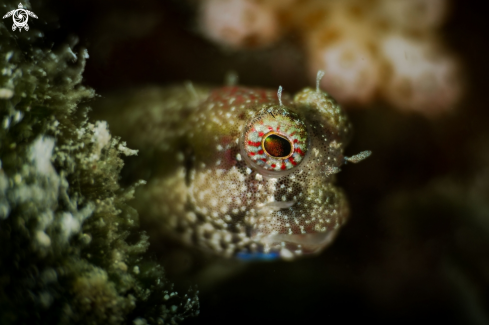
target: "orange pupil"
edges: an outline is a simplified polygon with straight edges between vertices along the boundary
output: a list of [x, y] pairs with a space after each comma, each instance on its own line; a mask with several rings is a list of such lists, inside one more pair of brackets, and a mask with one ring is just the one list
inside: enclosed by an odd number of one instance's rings
[[274, 157], [281, 158], [289, 156], [292, 152], [292, 148], [290, 142], [286, 139], [277, 135], [273, 134], [267, 137], [263, 143], [263, 148], [269, 155]]

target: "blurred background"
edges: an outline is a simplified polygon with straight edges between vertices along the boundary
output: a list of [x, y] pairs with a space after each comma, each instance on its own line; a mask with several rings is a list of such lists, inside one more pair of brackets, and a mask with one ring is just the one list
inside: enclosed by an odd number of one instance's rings
[[[199, 317], [186, 320], [183, 324], [230, 324], [309, 323], [347, 324], [361, 322], [381, 324], [489, 324], [489, 102], [488, 97], [489, 53], [487, 12], [482, 1], [466, 0], [182, 0], [88, 1], [51, 1], [49, 6], [59, 18], [46, 26], [47, 39], [57, 44], [66, 39], [87, 48], [90, 56], [85, 71], [85, 84], [94, 88], [102, 98], [122, 90], [154, 85], [164, 86], [189, 81], [200, 84], [222, 85], [228, 72], [236, 72], [242, 85], [272, 88], [282, 85], [286, 92], [293, 93], [306, 86], [313, 86], [318, 68], [327, 72], [320, 86], [333, 94], [348, 112], [356, 133], [345, 154], [351, 155], [367, 149], [373, 151], [373, 156], [358, 165], [346, 165], [337, 180], [347, 193], [351, 204], [351, 217], [333, 245], [318, 256], [293, 262], [245, 263], [219, 260], [156, 238], [151, 238], [150, 254], [166, 266], [169, 279], [184, 287], [196, 284], [200, 289], [201, 312]], [[34, 1], [31, 9], [49, 22], [49, 17]]]

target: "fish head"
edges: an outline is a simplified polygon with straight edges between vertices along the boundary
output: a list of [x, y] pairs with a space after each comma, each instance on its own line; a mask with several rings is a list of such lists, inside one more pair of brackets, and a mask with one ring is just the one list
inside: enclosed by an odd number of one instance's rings
[[246, 259], [256, 256], [260, 259], [271, 258], [293, 259], [299, 256], [317, 253], [330, 244], [348, 217], [348, 205], [343, 191], [334, 185], [335, 177], [344, 161], [343, 152], [351, 133], [350, 123], [342, 109], [327, 93], [307, 88], [299, 92], [293, 97], [270, 90], [255, 89], [240, 87], [225, 87], [213, 91], [205, 102], [196, 110], [191, 118], [193, 130], [189, 131], [188, 140], [193, 152], [189, 177], [190, 201], [198, 218], [203, 221], [201, 240], [205, 245], [226, 255], [233, 255]]

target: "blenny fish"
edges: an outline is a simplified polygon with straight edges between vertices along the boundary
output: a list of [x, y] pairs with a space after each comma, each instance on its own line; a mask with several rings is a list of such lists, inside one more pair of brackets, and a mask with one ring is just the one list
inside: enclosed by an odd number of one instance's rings
[[115, 134], [121, 135], [131, 147], [139, 150], [139, 156], [130, 165], [128, 173], [147, 180], [147, 184], [136, 192], [136, 205], [141, 218], [154, 221], [154, 232], [176, 237], [188, 244], [219, 255], [247, 260], [254, 259], [294, 259], [304, 255], [317, 253], [330, 244], [346, 221], [349, 213], [348, 204], [343, 191], [334, 185], [335, 175], [346, 161], [357, 162], [367, 157], [371, 152], [366, 151], [352, 157], [343, 157], [343, 151], [351, 135], [351, 125], [345, 113], [332, 97], [319, 89], [305, 88], [292, 97], [282, 91], [236, 86], [225, 86], [218, 89], [189, 84], [166, 88], [150, 88], [110, 101], [106, 105], [113, 108], [109, 121]]

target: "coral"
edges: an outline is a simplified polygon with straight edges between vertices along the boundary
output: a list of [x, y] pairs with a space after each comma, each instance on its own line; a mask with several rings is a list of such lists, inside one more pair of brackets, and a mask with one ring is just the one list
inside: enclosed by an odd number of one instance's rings
[[227, 1], [217, 0], [210, 0], [203, 3], [201, 23], [205, 28], [208, 37], [216, 41], [221, 41], [233, 47], [253, 47], [271, 43], [277, 39], [279, 35], [279, 24], [273, 8], [265, 4], [251, 1], [241, 0], [231, 0]]
[[[120, 155], [135, 155], [138, 151], [127, 148], [121, 140], [110, 135], [107, 123], [102, 121], [89, 122], [87, 116], [89, 108], [85, 103], [95, 96], [95, 91], [82, 85], [82, 75], [88, 55], [86, 50], [74, 50], [73, 46], [63, 45], [56, 51], [42, 48], [41, 33], [32, 26], [30, 32], [12, 32], [2, 20], [0, 27], [0, 246], [0, 323], [66, 324], [71, 323], [98, 324], [145, 323], [156, 324], [169, 322], [174, 323], [198, 313], [199, 304], [195, 289], [184, 295], [177, 294], [164, 275], [163, 269], [143, 255], [148, 247], [148, 236], [138, 231], [138, 213], [126, 203], [132, 198], [136, 184], [124, 189], [119, 186], [118, 179], [123, 163]], [[7, 0], [0, 7], [4, 11], [12, 10], [17, 4]]]
[[207, 0], [202, 3], [200, 14], [201, 28], [206, 36], [221, 44], [237, 49], [269, 45], [289, 31], [300, 35], [307, 57], [307, 63], [311, 80], [315, 77], [318, 70], [325, 70], [325, 76], [322, 80], [322, 87], [343, 103], [366, 104], [381, 96], [399, 109], [418, 112], [428, 116], [436, 115], [453, 107], [462, 95], [463, 84], [459, 64], [453, 55], [441, 45], [438, 29], [445, 19], [448, 5], [446, 0], [378, 0], [374, 1], [354, 0], [313, 0], [280, 2], [275, 0], [258, 1], [248, 0]]

